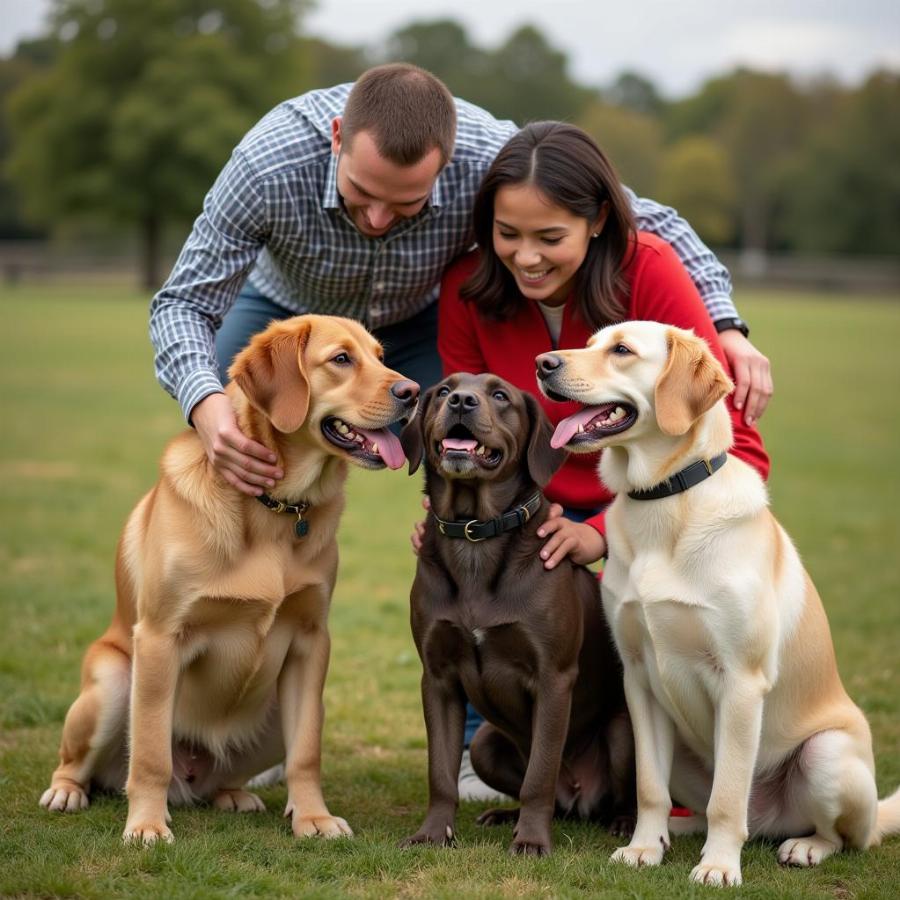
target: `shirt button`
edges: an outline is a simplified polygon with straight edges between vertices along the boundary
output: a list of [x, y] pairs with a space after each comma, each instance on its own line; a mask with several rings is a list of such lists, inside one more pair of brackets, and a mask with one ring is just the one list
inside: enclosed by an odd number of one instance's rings
[[374, 290], [379, 291], [383, 291], [386, 286], [385, 282], [379, 281], [374, 284]]

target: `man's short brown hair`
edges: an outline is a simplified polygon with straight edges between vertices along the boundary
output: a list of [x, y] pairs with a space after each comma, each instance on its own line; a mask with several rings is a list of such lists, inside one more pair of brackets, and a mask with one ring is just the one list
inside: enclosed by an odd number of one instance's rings
[[456, 112], [453, 98], [446, 86], [431, 73], [411, 64], [390, 63], [367, 70], [355, 83], [350, 93], [342, 116], [341, 131], [342, 142], [349, 149], [354, 136], [361, 131], [369, 132], [380, 155], [399, 166], [409, 166], [418, 162], [435, 147], [439, 148], [443, 166], [453, 155], [456, 131]]

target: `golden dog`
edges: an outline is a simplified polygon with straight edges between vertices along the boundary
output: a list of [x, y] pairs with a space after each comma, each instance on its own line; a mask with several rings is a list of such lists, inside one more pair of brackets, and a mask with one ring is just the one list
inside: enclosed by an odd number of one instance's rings
[[723, 399], [733, 386], [705, 343], [690, 332], [653, 322], [627, 322], [598, 331], [584, 350], [554, 352], [537, 358], [540, 384], [549, 397], [577, 400], [588, 408], [559, 424], [552, 443], [577, 453], [604, 449], [599, 467], [602, 479], [617, 495], [607, 514], [609, 556], [602, 583], [603, 602], [624, 666], [626, 696], [636, 741], [638, 820], [631, 844], [616, 851], [612, 858], [635, 866], [659, 864], [668, 845], [671, 799], [706, 812], [707, 840], [692, 880], [715, 885], [741, 884], [741, 848], [750, 834], [784, 838], [777, 855], [782, 863], [808, 867], [846, 846], [865, 849], [900, 829], [900, 791], [878, 803], [869, 725], [840, 682], [825, 611], [790, 539], [770, 513], [765, 486], [755, 470], [726, 452], [732, 443], [731, 423]]
[[330, 649], [327, 618], [337, 567], [336, 531], [343, 504], [342, 488], [351, 462], [367, 468], [400, 467], [406, 458], [387, 426], [414, 413], [419, 387], [383, 365], [380, 344], [357, 323], [341, 318], [302, 316], [272, 325], [235, 358], [227, 391], [243, 433], [273, 448], [284, 473], [267, 505], [230, 487], [210, 466], [198, 436], [189, 430], [173, 440], [162, 455], [160, 480], [130, 514], [119, 543], [116, 566], [117, 605], [109, 629], [89, 648], [83, 664], [81, 693], [66, 715], [58, 766], [40, 804], [53, 811], [85, 809], [91, 784], [128, 791], [127, 841], [172, 840], [167, 803], [208, 799], [225, 810], [252, 811], [264, 808], [259, 798], [243, 789], [247, 778], [286, 758], [288, 809], [295, 836], [352, 834], [345, 821], [328, 813], [320, 785], [322, 695]]

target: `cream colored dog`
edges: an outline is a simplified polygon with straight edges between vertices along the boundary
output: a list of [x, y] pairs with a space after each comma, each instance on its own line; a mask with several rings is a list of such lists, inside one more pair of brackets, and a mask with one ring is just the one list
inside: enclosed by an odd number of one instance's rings
[[[723, 400], [733, 386], [705, 343], [687, 331], [653, 322], [627, 322], [598, 331], [586, 349], [545, 354], [537, 359], [542, 390], [553, 399], [575, 399], [589, 408], [559, 424], [553, 442], [575, 453], [604, 449], [599, 468], [602, 479], [617, 495], [607, 514], [609, 557], [603, 576], [603, 602], [624, 666], [626, 695], [636, 741], [638, 820], [632, 841], [612, 858], [634, 866], [659, 864], [669, 844], [669, 816], [672, 800], [706, 812], [707, 840], [691, 879], [711, 885], [741, 884], [740, 850], [750, 834], [785, 838], [778, 851], [779, 862], [810, 867], [845, 846], [867, 848], [900, 829], [900, 791], [878, 803], [869, 723], [841, 685], [823, 605], [788, 536], [769, 511], [766, 489], [757, 472], [730, 454], [717, 471], [715, 465], [732, 444], [731, 422]], [[658, 499], [634, 499], [628, 492], [648, 491], [698, 461], [708, 475], [689, 489]]]
[[349, 461], [367, 468], [399, 467], [406, 461], [398, 440], [385, 427], [414, 413], [419, 387], [383, 365], [380, 344], [355, 321], [304, 315], [271, 325], [237, 356], [227, 390], [243, 433], [275, 449], [285, 477], [275, 486], [270, 507], [230, 487], [209, 465], [198, 435], [188, 430], [170, 443], [161, 459], [161, 478], [130, 514], [119, 544], [116, 567], [117, 603], [109, 629], [89, 648], [83, 664], [81, 692], [66, 716], [58, 766], [40, 804], [55, 812], [87, 808], [90, 785], [119, 790], [125, 785], [129, 803], [125, 841], [172, 840], [167, 803], [208, 799], [225, 811], [262, 810], [262, 800], [242, 787], [249, 777], [286, 758], [287, 812], [295, 835], [351, 835], [347, 822], [330, 814], [322, 796], [320, 777], [323, 690], [330, 649], [327, 618], [337, 567], [336, 535]]

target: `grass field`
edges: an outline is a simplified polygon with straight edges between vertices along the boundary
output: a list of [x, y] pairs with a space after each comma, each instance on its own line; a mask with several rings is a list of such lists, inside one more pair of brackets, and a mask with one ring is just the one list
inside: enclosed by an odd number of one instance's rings
[[[357, 834], [353, 840], [295, 842], [282, 816], [285, 788], [264, 790], [268, 813], [237, 817], [205, 808], [174, 811], [175, 844], [146, 850], [121, 846], [125, 798], [101, 797], [80, 815], [50, 816], [36, 804], [53, 771], [63, 715], [76, 694], [81, 654], [106, 623], [112, 606], [112, 562], [118, 531], [130, 507], [152, 483], [161, 446], [182, 424], [179, 411], [153, 381], [144, 298], [113, 287], [21, 287], [0, 289], [0, 389], [3, 429], [0, 474], [0, 896], [174, 897], [241, 896], [387, 897], [682, 897], [710, 895], [687, 881], [703, 841], [679, 838], [661, 869], [633, 872], [607, 862], [616, 842], [593, 826], [564, 823], [554, 827], [555, 854], [544, 861], [506, 857], [510, 828], [483, 831], [473, 824], [478, 806], [462, 806], [457, 849], [398, 851], [395, 843], [417, 826], [425, 804], [425, 740], [418, 693], [420, 667], [409, 632], [406, 601], [414, 567], [407, 536], [418, 513], [419, 482], [400, 473], [353, 473], [341, 534], [341, 569], [332, 613], [333, 657], [326, 693], [325, 790], [332, 811], [347, 818]], [[739, 302], [758, 343], [773, 359], [777, 395], [761, 426], [774, 461], [771, 485], [774, 508], [793, 536], [826, 602], [845, 684], [872, 722], [881, 795], [900, 784], [900, 493], [896, 468], [900, 457], [900, 302], [743, 293]], [[742, 896], [862, 898], [900, 896], [900, 837], [873, 852], [835, 856], [813, 871], [779, 870], [772, 845], [756, 843], [745, 849]]]

